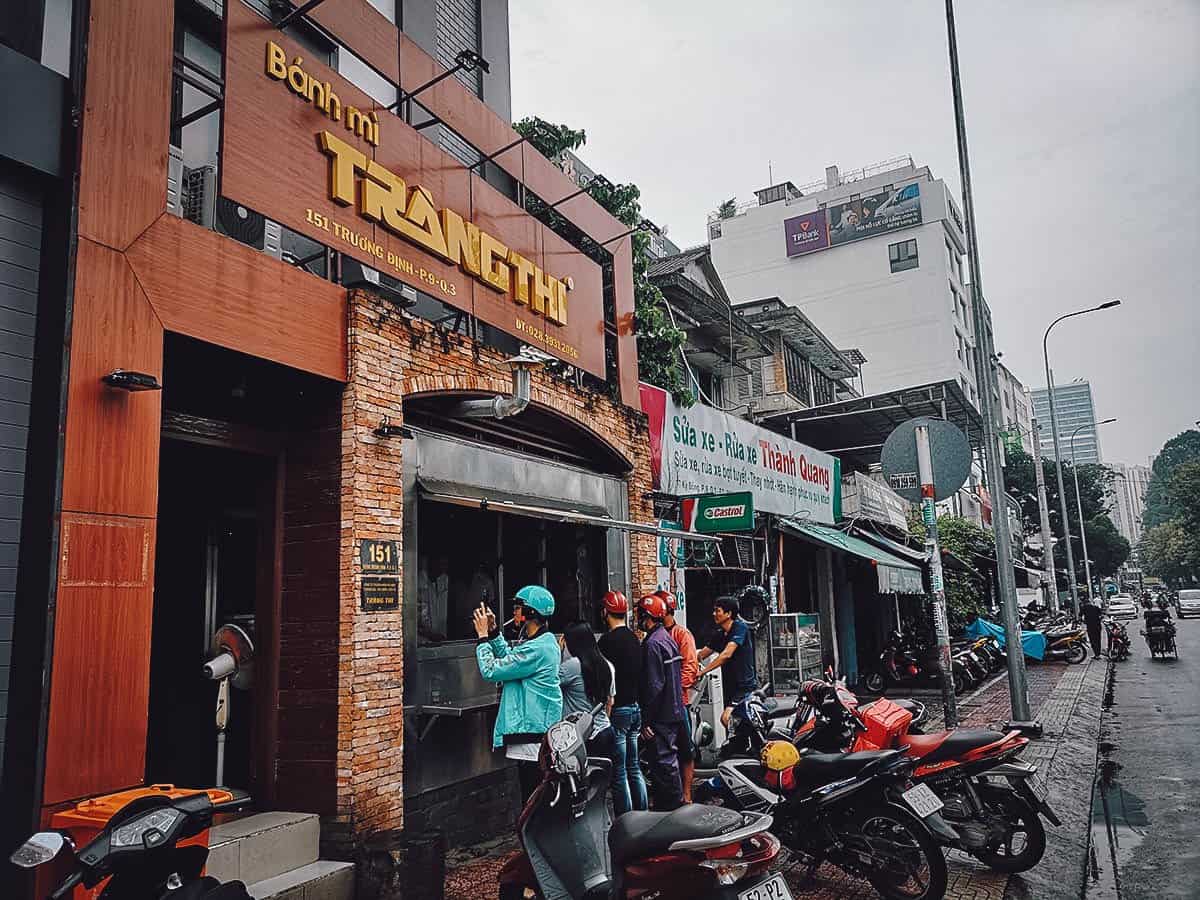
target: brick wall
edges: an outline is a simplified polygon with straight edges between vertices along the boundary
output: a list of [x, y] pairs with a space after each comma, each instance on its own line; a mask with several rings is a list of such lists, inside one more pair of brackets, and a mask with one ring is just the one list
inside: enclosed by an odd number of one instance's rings
[[[339, 661], [339, 706], [337, 736], [337, 816], [328, 832], [343, 838], [403, 825], [403, 646], [400, 611], [363, 613], [359, 608], [359, 541], [371, 538], [402, 540], [401, 440], [373, 435], [385, 415], [396, 426], [403, 422], [402, 404], [405, 396], [438, 391], [510, 392], [511, 379], [504, 355], [456, 333], [441, 335], [431, 323], [406, 315], [389, 302], [365, 292], [353, 292], [348, 305], [349, 377], [342, 406]], [[628, 481], [630, 519], [653, 521], [652, 503], [642, 498], [651, 488], [648, 434], [644, 415], [597, 394], [579, 390], [561, 378], [541, 371], [533, 373], [532, 402], [554, 409], [596, 434], [633, 465]], [[635, 592], [654, 589], [656, 541], [654, 537], [630, 534], [631, 586]]]

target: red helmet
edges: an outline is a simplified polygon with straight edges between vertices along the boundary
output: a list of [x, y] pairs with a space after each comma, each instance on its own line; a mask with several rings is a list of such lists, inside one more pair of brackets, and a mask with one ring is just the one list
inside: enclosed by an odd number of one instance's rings
[[678, 608], [678, 603], [674, 594], [665, 590], [657, 590], [655, 594], [663, 599], [668, 613], [674, 613]]
[[610, 590], [604, 595], [603, 604], [605, 611], [610, 614], [617, 615], [626, 615], [629, 607], [627, 597], [621, 591]]
[[641, 598], [638, 602], [638, 607], [641, 612], [655, 619], [660, 620], [664, 619], [667, 614], [667, 606], [663, 597], [658, 594], [649, 594]]

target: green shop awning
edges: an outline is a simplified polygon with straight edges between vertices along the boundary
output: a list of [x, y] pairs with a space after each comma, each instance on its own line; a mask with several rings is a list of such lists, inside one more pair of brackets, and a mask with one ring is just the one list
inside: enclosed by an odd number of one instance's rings
[[878, 577], [878, 589], [880, 593], [924, 594], [924, 588], [920, 568], [867, 542], [836, 529], [788, 518], [780, 518], [777, 523], [782, 530], [796, 537], [827, 546], [836, 551], [851, 554], [871, 562], [876, 569]]

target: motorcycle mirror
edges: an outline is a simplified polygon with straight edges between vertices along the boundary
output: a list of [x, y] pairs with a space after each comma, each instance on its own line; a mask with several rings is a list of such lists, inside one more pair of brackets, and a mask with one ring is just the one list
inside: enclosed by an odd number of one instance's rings
[[57, 832], [40, 832], [33, 835], [11, 854], [10, 861], [17, 866], [24, 868], [34, 868], [54, 859], [61, 850], [65, 842], [64, 836]]

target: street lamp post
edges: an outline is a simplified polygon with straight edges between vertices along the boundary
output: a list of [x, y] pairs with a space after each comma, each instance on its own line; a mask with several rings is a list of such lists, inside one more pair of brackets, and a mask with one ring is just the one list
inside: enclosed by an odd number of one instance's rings
[[1077, 619], [1079, 615], [1079, 601], [1074, 566], [1073, 554], [1069, 537], [1069, 525], [1062, 469], [1059, 433], [1052, 375], [1048, 355], [1048, 338], [1051, 330], [1060, 322], [1070, 318], [1114, 307], [1121, 304], [1121, 299], [1112, 299], [1096, 306], [1062, 315], [1052, 321], [1045, 331], [1043, 339], [1043, 352], [1055, 458], [1056, 478], [1059, 494], [1061, 519], [1063, 528], [1067, 563], [1068, 581], [1074, 615]]
[[1043, 547], [1043, 573], [1042, 578], [1045, 590], [1047, 607], [1054, 613], [1058, 612], [1057, 578], [1055, 568], [1053, 552], [1053, 539], [1051, 534], [1040, 439], [1040, 426], [1035, 416], [1032, 420], [1032, 432], [1035, 456], [1034, 463], [1040, 530]]
[[[1096, 596], [1092, 593], [1092, 584], [1090, 562], [1086, 540], [1085, 526], [1078, 477], [1078, 467], [1076, 463], [1074, 441], [1079, 431], [1089, 426], [1086, 423], [1075, 428], [1070, 437], [1071, 460], [1080, 526], [1081, 548], [1084, 559], [1086, 584], [1089, 598]], [[1095, 427], [1117, 421], [1117, 418], [1109, 418], [1096, 423]]]

